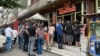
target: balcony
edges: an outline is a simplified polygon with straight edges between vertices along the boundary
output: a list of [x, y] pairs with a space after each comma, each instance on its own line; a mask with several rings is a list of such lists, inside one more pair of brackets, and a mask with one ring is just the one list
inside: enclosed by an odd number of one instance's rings
[[25, 9], [18, 14], [18, 17], [21, 17], [25, 15], [26, 14], [33, 12], [35, 10], [37, 10], [46, 6], [49, 4], [50, 4], [56, 1], [57, 0], [39, 0], [39, 1], [35, 3], [26, 9]]
[[22, 19], [27, 18], [33, 15], [38, 12], [39, 13], [45, 13], [54, 9], [56, 9], [60, 6], [67, 1], [69, 0], [39, 0], [39, 1], [35, 3], [26, 9], [20, 12], [18, 16], [18, 19]]

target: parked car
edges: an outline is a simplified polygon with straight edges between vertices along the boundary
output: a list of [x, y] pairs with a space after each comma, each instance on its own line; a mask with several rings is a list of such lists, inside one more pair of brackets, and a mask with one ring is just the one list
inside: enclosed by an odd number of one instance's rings
[[6, 43], [6, 37], [2, 35], [0, 35], [0, 48], [3, 47], [4, 47], [4, 43]]

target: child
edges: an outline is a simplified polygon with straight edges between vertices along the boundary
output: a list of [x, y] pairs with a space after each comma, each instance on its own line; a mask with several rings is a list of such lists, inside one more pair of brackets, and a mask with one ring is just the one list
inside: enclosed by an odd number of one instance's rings
[[50, 40], [48, 31], [45, 31], [44, 35], [46, 43], [47, 51], [50, 51], [50, 41], [48, 40]]

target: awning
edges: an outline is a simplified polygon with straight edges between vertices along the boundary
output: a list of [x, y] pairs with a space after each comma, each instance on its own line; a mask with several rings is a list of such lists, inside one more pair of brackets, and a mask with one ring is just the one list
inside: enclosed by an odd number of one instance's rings
[[40, 20], [45, 21], [49, 21], [49, 19], [38, 13], [37, 13], [28, 19], [26, 20]]

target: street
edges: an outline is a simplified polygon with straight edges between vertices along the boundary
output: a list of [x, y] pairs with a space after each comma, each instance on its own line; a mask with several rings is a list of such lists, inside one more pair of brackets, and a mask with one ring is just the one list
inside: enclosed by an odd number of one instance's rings
[[[0, 49], [0, 56], [29, 56], [27, 55], [28, 53], [27, 52], [23, 52], [23, 50], [21, 50], [16, 47], [14, 48], [13, 48], [11, 52], [5, 52], [4, 50]], [[36, 51], [35, 53], [36, 55], [37, 56], [61, 56], [50, 52], [45, 51], [44, 50], [42, 55], [40, 55], [36, 54]]]

